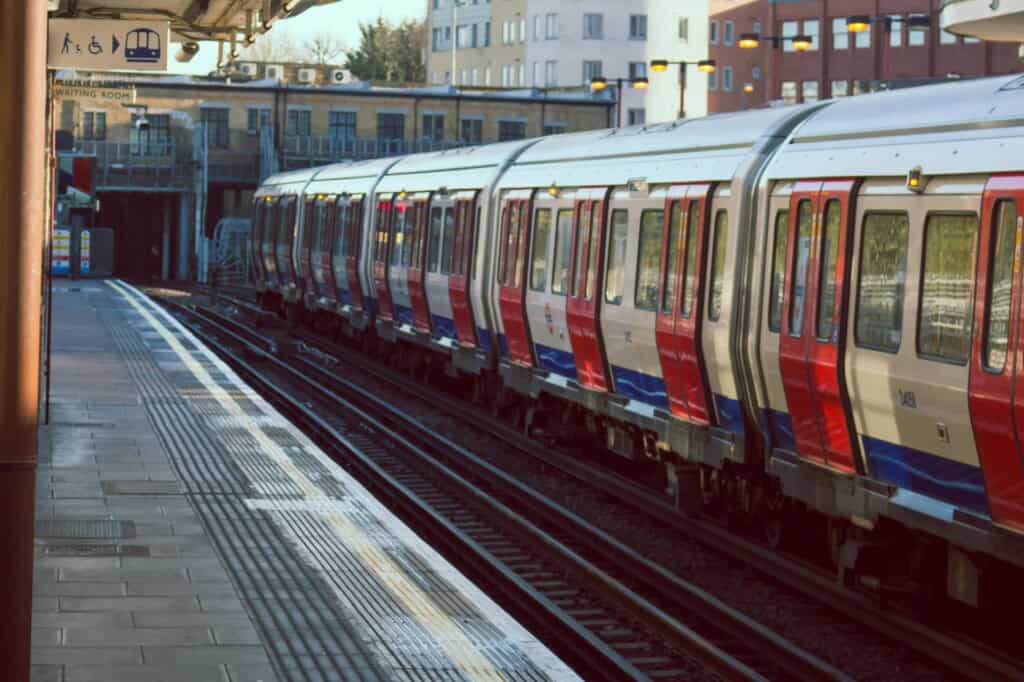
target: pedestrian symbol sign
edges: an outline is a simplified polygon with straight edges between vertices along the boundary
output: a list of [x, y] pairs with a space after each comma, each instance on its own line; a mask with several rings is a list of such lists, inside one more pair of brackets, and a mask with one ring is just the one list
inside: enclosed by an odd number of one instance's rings
[[169, 23], [160, 21], [126, 21], [104, 20], [51, 19], [49, 23], [48, 64], [49, 68], [71, 68], [89, 70], [166, 70], [169, 35]]

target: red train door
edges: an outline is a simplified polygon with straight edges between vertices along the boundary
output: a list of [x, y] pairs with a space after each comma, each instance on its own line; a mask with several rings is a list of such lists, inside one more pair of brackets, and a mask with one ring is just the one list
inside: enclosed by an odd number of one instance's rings
[[424, 272], [425, 268], [427, 235], [428, 197], [415, 199], [411, 208], [412, 213], [410, 217], [412, 224], [412, 259], [408, 269], [408, 280], [410, 300], [414, 318], [414, 326], [418, 331], [429, 334], [431, 330], [431, 321], [424, 283], [425, 276]]
[[337, 220], [337, 197], [329, 196], [321, 208], [322, 214], [319, 222], [322, 233], [319, 239], [318, 264], [324, 280], [323, 288], [316, 293], [326, 297], [330, 303], [337, 303], [337, 297], [338, 289], [332, 261], [333, 257], [335, 240], [340, 239], [339, 228]]
[[587, 387], [603, 391], [609, 389], [599, 322], [600, 300], [602, 293], [602, 261], [604, 225], [608, 192], [608, 188], [579, 189], [574, 209], [574, 225], [570, 249], [572, 255], [569, 279], [570, 284], [566, 304], [566, 319], [576, 364], [578, 382]]
[[858, 470], [856, 450], [843, 369], [848, 291], [849, 254], [853, 221], [853, 202], [857, 180], [800, 181], [795, 187], [791, 199], [790, 222], [790, 240], [784, 298], [784, 318], [780, 344], [780, 368], [792, 421], [794, 437], [800, 454], [836, 469], [852, 473]]
[[985, 480], [991, 515], [996, 522], [1024, 530], [1024, 465], [1022, 461], [1022, 439], [1024, 432], [1024, 323], [1021, 310], [1022, 288], [1021, 263], [1024, 226], [1024, 175], [992, 176], [987, 183], [983, 200], [978, 279], [980, 295], [975, 298], [975, 328], [983, 333], [974, 333], [969, 385], [969, 406], [979, 459]]
[[530, 210], [531, 206], [530, 191], [512, 192], [504, 203], [501, 216], [497, 276], [499, 287], [499, 302], [507, 347], [507, 354], [512, 361], [526, 365], [533, 365], [532, 345], [525, 311], [526, 263], [527, 246], [529, 242]]
[[253, 208], [254, 222], [249, 245], [254, 281], [261, 282], [266, 280], [262, 262], [262, 239], [267, 222], [268, 204], [264, 198], [253, 199]]
[[466, 347], [474, 347], [476, 343], [476, 330], [469, 298], [469, 278], [474, 242], [475, 195], [455, 197], [455, 219], [454, 230], [455, 234], [449, 279], [449, 294], [458, 343]]
[[298, 270], [297, 285], [301, 291], [316, 291], [315, 284], [313, 280], [311, 251], [314, 231], [318, 229], [318, 201], [316, 196], [307, 196], [305, 200], [301, 233], [298, 248]]
[[394, 218], [393, 204], [390, 199], [378, 202], [376, 222], [376, 230], [374, 246], [374, 280], [378, 301], [379, 315], [384, 319], [394, 319], [394, 309], [392, 303], [388, 284], [387, 267], [389, 260], [390, 235]]
[[665, 210], [669, 223], [664, 235], [661, 271], [661, 293], [656, 320], [656, 341], [672, 414], [698, 424], [708, 425], [712, 417], [710, 393], [704, 367], [701, 339], [707, 235], [713, 184], [696, 184], [670, 187]]
[[349, 287], [349, 292], [353, 309], [361, 309], [365, 307], [358, 269], [360, 254], [361, 234], [363, 223], [363, 201], [361, 198], [350, 201], [343, 226], [340, 221], [336, 231], [340, 235], [341, 230], [347, 230], [344, 253], [345, 263], [345, 270]]

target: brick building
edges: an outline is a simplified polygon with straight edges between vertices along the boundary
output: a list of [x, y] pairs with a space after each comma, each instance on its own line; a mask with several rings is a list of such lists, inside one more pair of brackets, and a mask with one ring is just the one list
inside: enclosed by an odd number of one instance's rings
[[[1016, 44], [990, 43], [949, 33], [938, 26], [942, 0], [712, 0], [710, 15], [710, 57], [717, 61], [718, 71], [709, 82], [709, 110], [713, 112], [731, 111], [778, 101], [794, 103], [937, 79], [1013, 73], [1022, 69]], [[739, 35], [752, 32], [767, 36], [809, 35], [814, 41], [810, 50], [798, 52], [788, 40], [776, 46], [766, 39], [755, 49], [739, 48]], [[846, 16], [865, 15], [873, 18], [869, 30], [862, 33], [847, 33]], [[912, 28], [907, 24], [910, 16], [930, 19], [931, 29]]]

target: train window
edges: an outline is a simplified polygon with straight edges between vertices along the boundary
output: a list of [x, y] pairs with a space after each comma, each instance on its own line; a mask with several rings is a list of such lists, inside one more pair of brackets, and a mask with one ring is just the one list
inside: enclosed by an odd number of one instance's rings
[[699, 274], [697, 264], [697, 243], [700, 229], [701, 201], [690, 201], [687, 220], [685, 268], [682, 275], [683, 285], [682, 317], [689, 318], [692, 312]]
[[995, 228], [992, 236], [991, 269], [986, 309], [987, 313], [985, 345], [985, 365], [989, 370], [1001, 371], [1005, 367], [1007, 355], [1013, 280], [1013, 265], [1016, 249], [1017, 210], [1015, 200], [1000, 200], [995, 207]]
[[636, 286], [634, 302], [637, 309], [655, 310], [657, 306], [659, 278], [664, 231], [664, 210], [647, 210], [641, 215], [637, 267]]
[[440, 256], [441, 237], [443, 226], [443, 210], [438, 207], [434, 207], [431, 212], [429, 231], [428, 250], [428, 270], [431, 272], [438, 272]]
[[571, 247], [571, 233], [573, 222], [573, 212], [570, 208], [558, 211], [555, 239], [555, 267], [552, 273], [551, 290], [553, 294], [565, 295], [570, 265]]
[[461, 274], [462, 254], [464, 247], [465, 232], [466, 228], [467, 206], [461, 203], [457, 203], [454, 213], [455, 222], [453, 236], [450, 246], [451, 254], [451, 273], [456, 275]]
[[344, 205], [338, 204], [335, 209], [335, 239], [333, 245], [333, 250], [334, 258], [336, 263], [340, 262], [340, 259], [347, 255], [348, 227], [348, 215], [349, 207]]
[[802, 335], [806, 292], [808, 281], [808, 263], [813, 222], [813, 212], [810, 200], [804, 199], [798, 204], [797, 215], [797, 241], [795, 245], [796, 250], [790, 297], [790, 308], [789, 331], [791, 335], [798, 337]]
[[382, 263], [386, 262], [387, 254], [388, 230], [388, 216], [390, 212], [390, 204], [385, 202], [378, 205], [378, 212], [376, 224], [376, 240], [375, 245], [374, 260]]
[[602, 206], [594, 204], [592, 208], [589, 235], [588, 239], [589, 261], [586, 277], [585, 296], [586, 300], [593, 300], [595, 283], [599, 276], [601, 234], [602, 236], [604, 210]]
[[535, 212], [534, 219], [534, 225], [533, 248], [531, 262], [530, 285], [531, 290], [543, 292], [547, 279], [547, 252], [549, 240], [551, 223], [551, 209], [540, 209]]
[[978, 223], [976, 215], [933, 214], [928, 216], [925, 233], [925, 246], [917, 336], [919, 355], [959, 364], [967, 363], [971, 333], [971, 307], [974, 289], [975, 265], [975, 243]]
[[620, 209], [612, 212], [610, 235], [608, 242], [606, 279], [605, 288], [605, 301], [610, 304], [618, 305], [622, 303], [625, 286], [625, 266], [628, 231], [628, 211]]
[[717, 212], [715, 218], [713, 247], [709, 286], [708, 319], [715, 322], [720, 319], [724, 296], [726, 253], [728, 238], [728, 213], [724, 209]]
[[411, 261], [411, 251], [409, 241], [409, 237], [410, 227], [409, 223], [410, 215], [410, 206], [396, 206], [394, 223], [392, 232], [394, 236], [392, 250], [391, 265], [396, 266], [398, 265], [407, 267]]
[[451, 269], [451, 246], [453, 241], [454, 227], [454, 212], [450, 209], [446, 209], [444, 213], [443, 228], [443, 240], [441, 254], [441, 274], [448, 275]]
[[682, 218], [681, 205], [679, 201], [675, 201], [671, 204], [668, 243], [668, 254], [666, 262], [662, 291], [663, 295], [661, 306], [661, 312], [666, 314], [672, 312], [674, 303], [676, 276], [676, 264], [681, 246], [682, 232]]
[[325, 217], [327, 212], [325, 206], [322, 204], [317, 206], [314, 219], [314, 226], [312, 234], [310, 247], [311, 253], [312, 264], [319, 267], [319, 254], [322, 248], [322, 233], [326, 226], [326, 222]]
[[788, 238], [789, 209], [783, 209], [776, 213], [771, 273], [769, 307], [769, 317], [768, 326], [770, 331], [778, 333], [781, 329], [784, 301], [783, 297]]
[[841, 205], [838, 199], [831, 199], [826, 204], [822, 234], [823, 243], [820, 251], [824, 262], [820, 272], [818, 293], [817, 318], [817, 339], [838, 342], [838, 324], [834, 323], [837, 281], [837, 273], [841, 219]]
[[581, 270], [586, 267], [587, 260], [585, 252], [586, 241], [584, 233], [589, 223], [589, 206], [585, 202], [577, 212], [575, 218], [574, 236], [575, 246], [575, 254], [571, 285], [571, 296], [575, 298], [579, 292], [579, 283]]
[[522, 213], [522, 205], [519, 201], [512, 205], [510, 214], [506, 270], [506, 282], [509, 286], [518, 287], [520, 283], [519, 271], [520, 251], [520, 245], [522, 233], [522, 225], [524, 217]]

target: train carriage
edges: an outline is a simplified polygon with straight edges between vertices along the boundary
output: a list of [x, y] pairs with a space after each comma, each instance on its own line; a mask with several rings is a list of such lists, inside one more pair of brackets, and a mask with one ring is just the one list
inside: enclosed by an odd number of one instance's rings
[[301, 199], [308, 184], [318, 171], [313, 169], [278, 174], [267, 179], [254, 195], [255, 230], [251, 243], [254, 249], [254, 268], [261, 293], [282, 301], [296, 302], [301, 299], [296, 249], [297, 223], [300, 215]]

